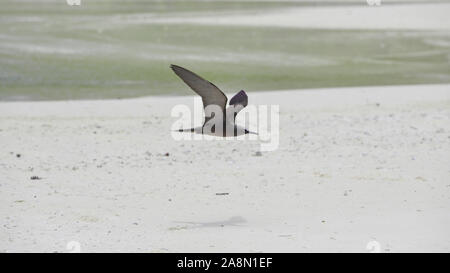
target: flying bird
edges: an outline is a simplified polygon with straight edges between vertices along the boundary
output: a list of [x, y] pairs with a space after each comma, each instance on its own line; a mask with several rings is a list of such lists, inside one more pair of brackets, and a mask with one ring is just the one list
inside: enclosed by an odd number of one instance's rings
[[227, 98], [223, 92], [218, 87], [194, 73], [182, 67], [175, 65], [170, 66], [174, 73], [179, 77], [197, 94], [202, 98], [203, 106], [205, 114], [205, 120], [202, 126], [188, 129], [180, 129], [179, 132], [190, 132], [224, 137], [244, 135], [245, 134], [257, 134], [235, 124], [235, 120], [238, 113], [248, 105], [248, 97], [244, 90], [239, 91], [236, 95], [233, 96], [229, 102], [229, 106], [227, 108]]

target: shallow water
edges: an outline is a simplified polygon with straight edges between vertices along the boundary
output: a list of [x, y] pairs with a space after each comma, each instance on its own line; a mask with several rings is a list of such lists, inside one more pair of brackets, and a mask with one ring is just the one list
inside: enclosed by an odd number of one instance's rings
[[[120, 1], [82, 1], [81, 7], [70, 7], [62, 1], [47, 1], [43, 2], [2, 0], [0, 16], [0, 100], [46, 100], [119, 98], [152, 95], [189, 95], [193, 93], [169, 70], [169, 64], [174, 63], [189, 68], [213, 82], [226, 92], [232, 93], [241, 89], [248, 91], [350, 86], [444, 83], [450, 83], [450, 30], [407, 30], [315, 29], [234, 25], [198, 24], [181, 22], [175, 23], [152, 23], [153, 19], [181, 18], [190, 19], [205, 16], [224, 16], [283, 10], [294, 8], [337, 4], [331, 3], [252, 1], [135, 1], [124, 4]], [[345, 5], [362, 5], [358, 2], [347, 1]]]

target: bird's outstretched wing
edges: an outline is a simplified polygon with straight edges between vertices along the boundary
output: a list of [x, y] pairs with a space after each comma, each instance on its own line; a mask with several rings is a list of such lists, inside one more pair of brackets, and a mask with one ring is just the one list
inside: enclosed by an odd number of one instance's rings
[[232, 118], [234, 123], [235, 119], [239, 111], [240, 111], [248, 105], [248, 97], [244, 90], [242, 90], [233, 96], [229, 103], [230, 107], [228, 107], [226, 111], [227, 119]]
[[[217, 105], [222, 111], [222, 118], [225, 114], [225, 109], [227, 101], [227, 97], [225, 95], [220, 89], [210, 82], [206, 80], [192, 72], [186, 69], [176, 65], [170, 65], [171, 68], [175, 73], [178, 76], [195, 92], [202, 98], [204, 110], [210, 105]], [[206, 117], [205, 122], [206, 124], [213, 116], [213, 115], [209, 117]]]

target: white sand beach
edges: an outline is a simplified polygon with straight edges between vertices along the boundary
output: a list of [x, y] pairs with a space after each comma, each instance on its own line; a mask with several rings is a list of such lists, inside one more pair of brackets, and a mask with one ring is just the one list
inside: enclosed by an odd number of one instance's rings
[[32, 102], [0, 102], [0, 252], [30, 251], [67, 252], [66, 245], [71, 241], [79, 242], [82, 252], [194, 252], [344, 252], [368, 252], [367, 244], [376, 240], [381, 252], [450, 252], [450, 85], [418, 85], [406, 86], [342, 88], [249, 93], [249, 104], [275, 104], [280, 106], [280, 142], [277, 151], [258, 153], [258, 141], [174, 141], [171, 136], [171, 126], [176, 119], [169, 114], [175, 104], [192, 105], [193, 97], [150, 97], [120, 100]]

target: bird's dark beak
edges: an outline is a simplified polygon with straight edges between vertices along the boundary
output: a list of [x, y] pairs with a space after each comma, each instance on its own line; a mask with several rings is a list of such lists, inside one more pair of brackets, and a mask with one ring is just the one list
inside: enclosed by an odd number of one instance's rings
[[258, 133], [249, 131], [245, 129], [245, 134], [253, 134], [258, 135]]

